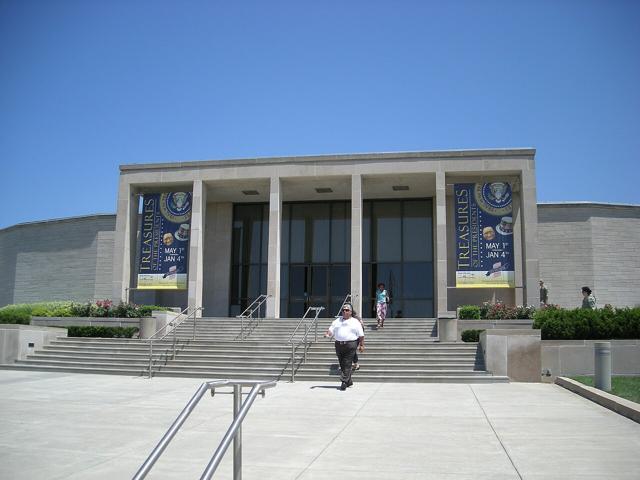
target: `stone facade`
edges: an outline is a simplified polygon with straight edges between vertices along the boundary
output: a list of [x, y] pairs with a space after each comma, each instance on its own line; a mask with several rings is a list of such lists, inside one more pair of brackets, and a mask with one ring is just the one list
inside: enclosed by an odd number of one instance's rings
[[640, 306], [640, 257], [637, 250], [640, 245], [640, 206], [587, 203], [560, 203], [556, 204], [538, 204], [538, 240], [540, 255], [540, 275], [549, 289], [549, 302], [568, 308], [581, 306], [581, 287], [586, 285], [592, 289], [600, 307], [609, 304], [616, 306]]
[[[581, 304], [580, 286], [590, 285], [601, 304], [640, 305], [640, 258], [634, 252], [640, 242], [640, 207], [588, 203], [535, 205], [534, 150], [520, 150], [435, 152], [307, 157], [133, 166], [122, 167], [117, 215], [97, 215], [16, 225], [0, 231], [0, 305], [48, 300], [130, 299], [136, 302], [186, 306], [189, 301], [203, 304], [207, 316], [228, 316], [230, 287], [231, 227], [234, 203], [247, 201], [239, 191], [252, 188], [261, 193], [250, 201], [269, 203], [270, 219], [278, 219], [283, 201], [357, 199], [352, 204], [352, 263], [359, 263], [361, 205], [364, 198], [433, 198], [434, 212], [434, 274], [436, 314], [453, 310], [460, 304], [502, 299], [509, 303], [538, 303], [537, 278], [543, 278], [550, 290], [550, 302], [569, 307]], [[514, 245], [516, 260], [516, 289], [455, 289], [455, 250], [453, 242], [452, 184], [457, 182], [494, 181], [497, 177], [514, 183]], [[197, 278], [190, 282], [190, 292], [160, 292], [128, 290], [134, 284], [137, 242], [136, 194], [168, 188], [198, 188], [200, 201], [196, 215], [201, 219], [200, 248], [194, 248], [190, 258], [196, 262]], [[278, 221], [269, 222], [269, 293], [278, 293], [279, 263], [275, 258], [280, 246]], [[320, 183], [334, 187], [329, 197], [314, 196], [313, 187]], [[358, 296], [360, 270], [352, 268], [351, 289]], [[394, 184], [411, 185], [408, 193], [391, 191]], [[279, 305], [272, 301], [268, 312], [277, 317]]]
[[0, 230], [0, 306], [15, 303], [24, 303], [48, 300], [66, 300], [83, 301], [110, 298], [112, 294], [112, 276], [115, 227], [116, 215], [94, 215], [90, 216], [21, 224]]

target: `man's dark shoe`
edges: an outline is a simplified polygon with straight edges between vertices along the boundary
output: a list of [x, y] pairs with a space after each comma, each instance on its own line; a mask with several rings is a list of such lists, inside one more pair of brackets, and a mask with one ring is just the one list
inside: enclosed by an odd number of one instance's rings
[[341, 391], [345, 391], [347, 387], [347, 383], [343, 382], [342, 381], [340, 388]]
[[351, 387], [353, 385], [353, 381], [351, 380], [350, 379], [346, 385], [347, 387]]

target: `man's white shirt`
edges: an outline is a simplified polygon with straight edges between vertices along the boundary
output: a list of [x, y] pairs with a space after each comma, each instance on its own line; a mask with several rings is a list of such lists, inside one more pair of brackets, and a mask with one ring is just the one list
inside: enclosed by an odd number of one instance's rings
[[333, 335], [336, 341], [351, 341], [356, 340], [360, 337], [364, 336], [364, 332], [362, 326], [358, 320], [352, 317], [348, 319], [345, 319], [341, 316], [340, 316], [334, 320], [329, 328], [329, 332]]

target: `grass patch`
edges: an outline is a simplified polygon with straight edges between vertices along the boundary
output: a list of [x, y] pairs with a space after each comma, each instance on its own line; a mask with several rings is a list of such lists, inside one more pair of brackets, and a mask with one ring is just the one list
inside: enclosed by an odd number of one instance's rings
[[[612, 376], [611, 382], [612, 386], [611, 393], [615, 395], [640, 404], [640, 376]], [[575, 376], [577, 377], [569, 377], [592, 388], [594, 385], [594, 377], [590, 376]]]

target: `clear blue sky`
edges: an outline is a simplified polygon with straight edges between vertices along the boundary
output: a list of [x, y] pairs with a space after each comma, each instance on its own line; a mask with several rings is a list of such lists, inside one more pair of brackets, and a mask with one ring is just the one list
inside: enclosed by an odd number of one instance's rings
[[335, 153], [517, 147], [537, 147], [538, 201], [640, 202], [640, 2], [636, 1], [325, 1], [254, 1], [0, 0], [0, 157], [4, 198], [10, 201], [0, 213], [0, 228], [22, 222], [86, 214], [115, 212], [119, 164]]

